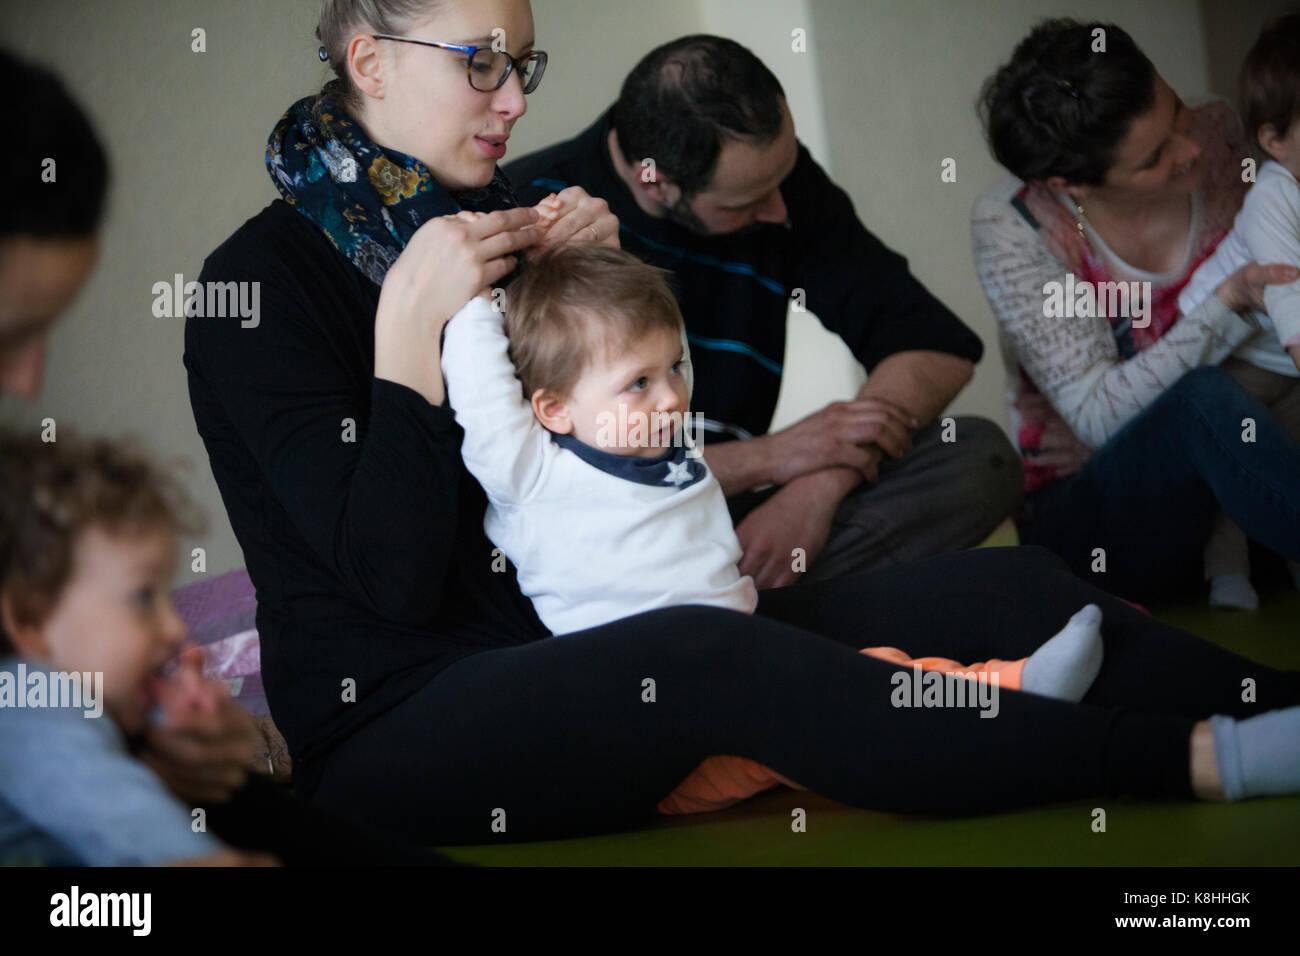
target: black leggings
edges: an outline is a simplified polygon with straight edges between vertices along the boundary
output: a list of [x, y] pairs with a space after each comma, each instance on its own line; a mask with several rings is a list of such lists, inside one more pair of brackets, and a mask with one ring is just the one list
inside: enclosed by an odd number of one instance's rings
[[411, 866], [459, 866], [432, 850], [408, 844], [379, 829], [350, 822], [306, 804], [265, 776], [252, 773], [244, 786], [233, 794], [229, 802], [208, 806], [208, 827], [222, 842], [236, 849], [271, 854], [285, 867]]
[[[1300, 702], [1300, 674], [1271, 670], [1161, 623], [1073, 576], [1059, 559], [1036, 547], [952, 553], [895, 568], [763, 593], [757, 616], [692, 605], [650, 612], [576, 634], [473, 655], [452, 665], [417, 693], [352, 736], [329, 756], [312, 802], [431, 844], [479, 843], [600, 833], [644, 823], [660, 801], [709, 754], [733, 754], [757, 760], [822, 796], [863, 808], [890, 812], [956, 814], [1102, 796], [1190, 797], [1188, 737], [1196, 720], [1218, 713], [1243, 716]], [[899, 708], [890, 703], [898, 666], [854, 653], [862, 645], [897, 645], [912, 656], [937, 655], [965, 661], [1026, 656], [1087, 602], [1103, 608], [1104, 666], [1083, 705], [1003, 690], [996, 718], [981, 718], [976, 708]], [[1258, 704], [1241, 702], [1242, 679], [1255, 679]]]

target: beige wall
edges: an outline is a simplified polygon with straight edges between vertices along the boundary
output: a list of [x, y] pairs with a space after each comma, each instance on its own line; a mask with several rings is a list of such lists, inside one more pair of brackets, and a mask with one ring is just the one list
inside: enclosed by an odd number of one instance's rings
[[1250, 0], [1250, 4], [1244, 4], [1239, 0], [1200, 0], [1200, 8], [1206, 36], [1210, 90], [1235, 101], [1238, 95], [1237, 86], [1240, 65], [1266, 22], [1276, 16], [1300, 10], [1300, 4], [1293, 0]]
[[[182, 323], [153, 317], [151, 286], [179, 272], [193, 279], [207, 253], [276, 195], [261, 163], [266, 135], [289, 101], [316, 89], [329, 73], [315, 57], [316, 0], [46, 0], [6, 11], [3, 44], [53, 65], [96, 119], [115, 167], [103, 257], [87, 289], [55, 332], [45, 394], [34, 405], [0, 402], [0, 420], [34, 426], [45, 416], [88, 433], [137, 434], [159, 455], [190, 464], [190, 486], [209, 517], [210, 530], [192, 543], [207, 547], [209, 574], [242, 564], [191, 418], [182, 365]], [[1038, 16], [1066, 10], [1113, 18], [1131, 30], [1177, 89], [1192, 91], [1207, 87], [1197, 0], [1055, 4], [1009, 0], [836, 2], [832, 0], [660, 0], [649, 6], [629, 0], [534, 0], [539, 43], [552, 57], [546, 81], [511, 140], [513, 157], [573, 134], [610, 103], [629, 66], [656, 43], [693, 31], [730, 35], [762, 55], [787, 88], [800, 136], [851, 195], [866, 226], [909, 257], [916, 272], [995, 348], [992, 321], [970, 265], [967, 222], [972, 199], [996, 174], [975, 125], [972, 103], [979, 84]], [[806, 315], [796, 317], [779, 420], [786, 421], [828, 399], [850, 395], [860, 374], [839, 344]], [[955, 408], [1003, 420], [998, 364], [991, 354]], [[939, 184], [939, 160], [947, 155], [958, 159], [958, 183]], [[807, 29], [808, 53], [790, 51], [790, 30]], [[191, 53], [190, 30], [206, 29], [207, 53]], [[186, 562], [177, 583], [191, 578]]]

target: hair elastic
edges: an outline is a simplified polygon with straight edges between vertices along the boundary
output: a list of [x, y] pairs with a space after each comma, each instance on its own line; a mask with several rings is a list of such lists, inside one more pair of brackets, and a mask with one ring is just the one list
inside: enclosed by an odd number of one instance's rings
[[321, 62], [328, 62], [329, 58], [326, 48], [323, 45], [318, 48], [318, 56]]

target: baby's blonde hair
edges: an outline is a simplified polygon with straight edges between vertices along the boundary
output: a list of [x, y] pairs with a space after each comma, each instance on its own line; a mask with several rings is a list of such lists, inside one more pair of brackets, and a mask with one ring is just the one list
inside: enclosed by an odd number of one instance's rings
[[506, 292], [505, 327], [510, 343], [510, 354], [526, 399], [541, 389], [566, 398], [601, 349], [610, 352], [661, 330], [680, 336], [684, 324], [675, 298], [666, 281], [669, 272], [647, 264], [626, 251], [593, 244], [564, 245], [525, 267]]

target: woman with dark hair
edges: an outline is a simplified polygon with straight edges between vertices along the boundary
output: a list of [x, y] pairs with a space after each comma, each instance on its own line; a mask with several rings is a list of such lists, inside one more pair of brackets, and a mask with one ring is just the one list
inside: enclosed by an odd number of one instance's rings
[[0, 209], [0, 390], [31, 400], [39, 392], [45, 363], [45, 347], [50, 328], [84, 284], [98, 256], [100, 227], [108, 184], [108, 165], [104, 150], [87, 117], [52, 72], [0, 50], [0, 86], [18, 93], [10, 110], [11, 145], [0, 153], [0, 176], [12, 187]]
[[1265, 284], [1294, 281], [1300, 274], [1294, 267], [1251, 264], [1231, 275], [1206, 302], [1185, 316], [1178, 313], [1178, 293], [1227, 232], [1245, 193], [1242, 159], [1248, 155], [1235, 114], [1222, 100], [1189, 107], [1168, 86], [1132, 39], [1116, 25], [1059, 19], [1038, 25], [985, 85], [979, 108], [992, 153], [1014, 175], [977, 200], [971, 218], [975, 265], [999, 325], [1015, 435], [1025, 463], [1026, 503], [1020, 522], [1021, 540], [1053, 549], [1080, 575], [1118, 595], [1143, 601], [1188, 591], [1201, 579], [1203, 551], [1220, 506], [1253, 539], [1294, 560], [1300, 553], [1300, 448], [1265, 408], [1217, 365], [1259, 328], [1248, 309], [1260, 307]]
[[[126, 446], [61, 437], [57, 443], [5, 432], [0, 441], [0, 683], [9, 693], [0, 693], [0, 865], [17, 861], [61, 865], [131, 865], [182, 862], [210, 865], [265, 865], [267, 849], [286, 864], [433, 865], [445, 859], [305, 806], [256, 771], [256, 726], [219, 681], [200, 678], [201, 654], [183, 654], [174, 678], [150, 680], [127, 699], [149, 702], [155, 692], [201, 705], [187, 713], [158, 704], [167, 717], [119, 725], [116, 714], [88, 720], [74, 710], [55, 706], [15, 709], [12, 695], [30, 655], [34, 674], [44, 666], [39, 659], [95, 648], [93, 658], [115, 673], [130, 673], [147, 658], [167, 658], [185, 631], [167, 596], [170, 560], [165, 547], [147, 562], [136, 549], [104, 548], [96, 535], [111, 533], [138, 548], [151, 531], [169, 536], [186, 522], [163, 474]], [[0, 85], [18, 92], [7, 115], [15, 137], [0, 159], [0, 172], [14, 188], [0, 209], [0, 390], [31, 399], [40, 393], [48, 333], [82, 288], [97, 258], [109, 178], [106, 152], [87, 114], [50, 70], [0, 50]], [[191, 807], [203, 806], [210, 833], [192, 831]]]
[[[271, 133], [267, 165], [283, 197], [255, 215], [206, 260], [204, 281], [261, 282], [261, 322], [189, 317], [185, 357], [195, 418], [257, 592], [263, 675], [273, 714], [293, 753], [296, 786], [317, 805], [371, 821], [425, 842], [480, 842], [605, 831], [639, 823], [710, 754], [748, 757], [818, 793], [856, 806], [902, 812], [974, 812], [1105, 794], [1217, 798], [1299, 790], [1300, 675], [1268, 669], [1165, 626], [1078, 579], [1039, 548], [955, 553], [879, 572], [764, 592], [755, 615], [692, 605], [653, 611], [552, 640], [483, 531], [486, 496], [461, 462], [461, 438], [440, 377], [440, 331], [473, 295], [501, 281], [541, 238], [495, 166], [544, 66], [527, 0], [325, 0], [318, 35], [339, 79], [292, 106]], [[888, 635], [906, 651], [963, 659], [1024, 656], [1085, 603], [1102, 607], [1105, 662], [1083, 705], [1006, 691], [994, 721], [962, 707], [899, 707], [895, 666], [857, 653], [865, 634]], [[616, 227], [603, 203], [579, 192], [560, 193], [564, 214], [546, 230], [546, 242], [611, 241]], [[1239, 678], [1249, 673], [1270, 713], [1240, 701]]]

